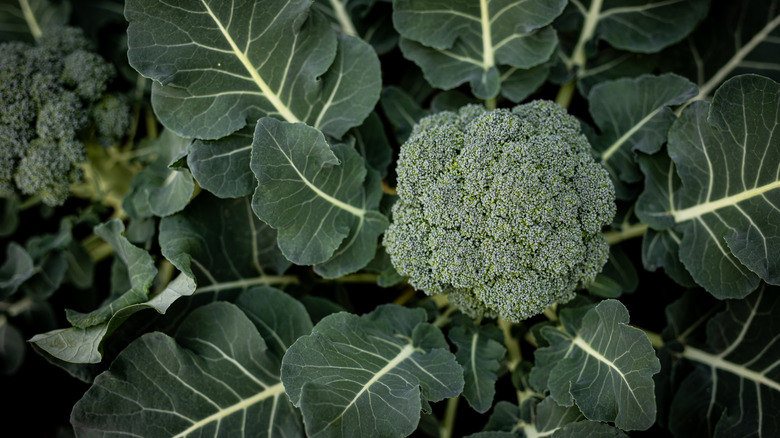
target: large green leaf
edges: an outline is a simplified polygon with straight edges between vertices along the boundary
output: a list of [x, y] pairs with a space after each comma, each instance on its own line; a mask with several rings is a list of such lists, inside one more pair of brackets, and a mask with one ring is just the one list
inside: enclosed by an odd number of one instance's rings
[[106, 339], [110, 335], [129, 318], [135, 313], [142, 310], [152, 309], [163, 315], [172, 303], [181, 297], [191, 295], [195, 290], [195, 284], [188, 276], [181, 274], [175, 278], [161, 291], [152, 296], [148, 301], [127, 305], [116, 310], [106, 322], [86, 327], [75, 326], [70, 328], [54, 330], [49, 332], [36, 335], [29, 340], [45, 352], [56, 358], [67, 362], [78, 363], [97, 363], [101, 361], [103, 356], [103, 345]]
[[395, 47], [398, 41], [398, 35], [393, 27], [391, 16], [391, 7], [387, 2], [372, 0], [315, 0], [314, 6], [317, 10], [330, 19], [336, 29], [348, 35], [358, 36], [373, 46], [374, 50], [380, 55], [386, 53]]
[[560, 28], [570, 30], [576, 41], [566, 45], [566, 49], [558, 52], [569, 72], [581, 74], [587, 66], [589, 58], [593, 56], [599, 40], [605, 40], [613, 47], [631, 52], [654, 53], [685, 38], [706, 14], [710, 0], [572, 0], [560, 18], [560, 22], [565, 24]]
[[449, 351], [447, 343], [439, 329], [426, 322], [426, 312], [421, 309], [408, 309], [393, 305], [385, 305], [362, 317], [344, 313], [338, 313], [325, 317], [315, 326], [311, 335], [302, 337], [291, 346], [282, 362], [282, 378], [286, 391], [294, 405], [300, 407], [308, 436], [407, 436], [417, 428], [421, 409], [431, 410], [427, 403], [458, 395], [463, 387], [463, 370]]
[[300, 123], [295, 124], [264, 117], [258, 122], [254, 137], [251, 166], [259, 183], [252, 201], [252, 207], [259, 218], [278, 230], [278, 245], [285, 257], [297, 264], [306, 265], [323, 263], [334, 257], [341, 257], [336, 266], [320, 272], [329, 276], [342, 275], [365, 266], [374, 256], [377, 239], [387, 226], [387, 218], [377, 211], [381, 193], [380, 181], [368, 174], [363, 160], [351, 145], [339, 144], [330, 147], [320, 131]]
[[[769, 79], [752, 75], [745, 75], [728, 80], [716, 93], [712, 103], [696, 102], [685, 110], [670, 130], [668, 152], [672, 160], [664, 171], [663, 166], [645, 166], [647, 182], [645, 191], [639, 198], [637, 214], [643, 222], [658, 230], [671, 228], [682, 237], [680, 244], [680, 259], [697, 283], [719, 298], [741, 298], [755, 290], [761, 279], [773, 284], [780, 284], [780, 228], [780, 139], [775, 133], [780, 122], [780, 110], [776, 104], [780, 99], [780, 85]], [[677, 173], [681, 182], [679, 188], [674, 186]]]
[[[288, 401], [279, 377], [280, 358], [267, 346], [277, 338], [276, 328], [286, 329], [295, 318], [308, 318], [301, 307], [289, 308], [287, 313], [275, 312], [278, 321], [267, 321], [261, 316], [253, 322], [236, 305], [220, 302], [198, 308], [187, 317], [173, 339], [161, 333], [147, 334], [130, 344], [112, 364], [110, 369], [96, 378], [94, 384], [74, 408], [71, 419], [78, 435], [168, 437], [215, 435], [237, 437], [272, 437], [301, 436], [302, 428], [299, 415]], [[242, 296], [243, 305], [252, 308], [283, 305], [291, 298], [281, 298], [282, 292], [249, 291]], [[300, 336], [306, 333], [293, 330], [284, 336]]]
[[[404, 56], [412, 60], [422, 68], [426, 78], [433, 86], [445, 89], [454, 88], [463, 83], [469, 82], [474, 95], [484, 99], [496, 97], [501, 92], [503, 75], [510, 76], [513, 72], [507, 68], [528, 69], [541, 64], [549, 59], [557, 43], [557, 38], [553, 28], [548, 26], [562, 11], [567, 2], [560, 0], [531, 0], [520, 2], [508, 0], [479, 1], [459, 0], [394, 0], [393, 22], [403, 38], [400, 43]], [[503, 66], [507, 67], [502, 72], [498, 69]]]
[[503, 335], [500, 329], [493, 324], [483, 324], [477, 328], [469, 318], [465, 320], [449, 331], [448, 336], [457, 347], [456, 358], [458, 362], [464, 368], [464, 384], [463, 395], [475, 411], [482, 413], [488, 411], [492, 406], [496, 390], [495, 385], [500, 365], [499, 361], [504, 357], [506, 350], [503, 345]]
[[310, 11], [311, 1], [268, 0], [261, 3], [245, 0], [229, 2], [213, 0], [191, 0], [174, 4], [152, 0], [129, 0], [124, 13], [128, 21], [128, 55], [131, 65], [144, 75], [155, 80], [152, 93], [152, 103], [162, 124], [183, 136], [207, 139], [218, 139], [234, 132], [262, 117], [273, 116], [291, 122], [304, 122], [335, 137], [341, 137], [349, 128], [359, 125], [371, 111], [378, 98], [381, 84], [378, 59], [371, 47], [355, 37], [337, 36], [323, 17]]
[[[668, 327], [664, 333], [668, 346], [664, 348], [674, 359], [664, 373], [680, 383], [672, 389], [674, 395], [670, 401], [668, 427], [676, 437], [707, 436], [780, 436], [780, 356], [777, 343], [780, 338], [780, 289], [764, 285], [757, 291], [742, 300], [727, 300], [724, 311], [719, 302], [710, 303], [691, 292], [667, 308]], [[707, 318], [717, 311], [715, 317]]]
[[641, 182], [642, 174], [634, 161], [635, 152], [639, 151], [649, 154], [656, 153], [666, 141], [667, 131], [676, 118], [669, 106], [681, 104], [697, 93], [696, 85], [682, 77], [671, 73], [659, 76], [644, 75], [634, 78], [626, 78], [603, 82], [593, 87], [588, 95], [590, 113], [600, 131], [600, 135], [593, 144], [598, 156], [611, 175], [629, 183]]
[[248, 198], [222, 200], [207, 193], [201, 193], [183, 212], [161, 219], [159, 239], [162, 254], [177, 268], [197, 282], [199, 293], [215, 293], [243, 290], [260, 285], [283, 284], [294, 279], [273, 275], [283, 273], [290, 265], [277, 248], [275, 231], [257, 219], [253, 213]]
[[680, 44], [666, 52], [662, 58], [665, 62], [664, 66], [688, 77], [701, 88], [694, 100], [703, 99], [710, 95], [726, 80], [736, 75], [750, 73], [765, 75], [777, 81], [780, 80], [780, 59], [777, 55], [777, 42], [780, 37], [780, 0], [744, 0], [740, 1], [713, 1], [707, 17], [690, 37]]
[[655, 422], [656, 409], [653, 376], [660, 371], [660, 364], [646, 335], [640, 330], [628, 326], [628, 310], [617, 300], [606, 300], [596, 305], [562, 310], [560, 314], [562, 328], [544, 327], [540, 332], [550, 345], [535, 351], [536, 364], [531, 374], [531, 383], [538, 388], [548, 388], [553, 398], [562, 406], [571, 406], [574, 401], [589, 420], [614, 422], [617, 427], [626, 430], [645, 430]]

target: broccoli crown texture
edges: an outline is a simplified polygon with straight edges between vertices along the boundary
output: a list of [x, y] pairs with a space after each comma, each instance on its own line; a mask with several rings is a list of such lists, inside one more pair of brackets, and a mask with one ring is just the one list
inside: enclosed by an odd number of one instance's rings
[[[0, 196], [10, 196], [16, 193], [38, 196], [46, 205], [61, 205], [68, 197], [70, 184], [82, 178], [77, 166], [86, 159], [85, 148], [79, 137], [87, 128], [95, 125], [100, 137], [110, 135], [119, 138], [126, 132], [130, 117], [129, 108], [124, 103], [108, 104], [112, 112], [109, 117], [97, 116], [91, 108], [101, 102], [109, 82], [115, 75], [115, 68], [98, 55], [88, 51], [89, 44], [80, 29], [68, 27], [55, 27], [46, 31], [33, 45], [20, 42], [0, 43], [0, 150]], [[115, 127], [109, 128], [106, 123], [116, 123]]]
[[444, 112], [421, 119], [401, 149], [397, 165], [398, 199], [392, 210], [393, 222], [385, 233], [384, 244], [398, 272], [408, 277], [411, 284], [429, 294], [446, 293], [452, 302], [472, 316], [500, 316], [511, 321], [519, 321], [539, 313], [552, 303], [570, 301], [577, 290], [589, 284], [601, 270], [608, 257], [608, 247], [601, 230], [615, 215], [614, 188], [607, 173], [590, 155], [590, 147], [577, 121], [558, 105], [547, 101], [535, 101], [514, 108], [489, 111], [478, 105], [463, 106], [458, 113]]

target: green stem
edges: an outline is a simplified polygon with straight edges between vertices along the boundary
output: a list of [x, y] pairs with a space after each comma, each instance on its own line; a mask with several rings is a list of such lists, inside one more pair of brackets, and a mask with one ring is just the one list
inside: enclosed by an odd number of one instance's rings
[[663, 339], [661, 335], [655, 332], [645, 329], [641, 327], [631, 325], [633, 327], [643, 331], [647, 336], [650, 341], [652, 346], [657, 350], [663, 347], [664, 343]]
[[24, 18], [33, 37], [37, 40], [42, 36], [42, 31], [33, 12], [31, 8], [28, 0], [18, 0], [23, 13]]
[[[27, 310], [31, 308], [34, 302], [30, 297], [25, 297], [17, 301], [12, 303], [0, 302], [0, 312], [3, 312], [12, 317], [15, 317]], [[0, 315], [0, 317], [5, 318], [5, 315]]]
[[334, 282], [343, 283], [369, 283], [373, 284], [377, 283], [380, 274], [372, 273], [359, 273], [345, 276], [333, 279], [318, 279], [317, 282], [322, 283]]
[[19, 204], [18, 209], [21, 212], [36, 206], [40, 204], [41, 200], [40, 196], [36, 195], [34, 195], [27, 199], [23, 202]]
[[448, 399], [446, 407], [445, 416], [442, 422], [440, 430], [440, 438], [451, 438], [453, 434], [455, 419], [457, 415], [458, 406], [460, 395], [452, 398]]
[[522, 360], [522, 356], [519, 343], [517, 339], [511, 334], [512, 323], [509, 322], [502, 318], [499, 318], [498, 323], [503, 332], [508, 356], [508, 362], [507, 366], [510, 372], [512, 372], [519, 365]]
[[485, 100], [485, 106], [486, 106], [488, 110], [493, 110], [497, 108], [497, 99], [498, 98], [494, 97], [493, 98], [489, 98]]
[[299, 280], [297, 276], [272, 276], [266, 275], [250, 279], [246, 279], [229, 282], [218, 283], [200, 287], [197, 288], [196, 293], [216, 292], [231, 289], [247, 289], [253, 286], [268, 285], [280, 285], [299, 284]]
[[451, 315], [456, 311], [457, 311], [457, 307], [453, 306], [450, 306], [434, 320], [432, 324], [433, 325], [439, 328], [441, 328], [445, 326], [449, 323], [451, 319]]
[[648, 231], [648, 226], [641, 223], [637, 223], [623, 228], [619, 231], [610, 231], [604, 232], [604, 235], [608, 244], [612, 245], [634, 238], [643, 236]]
[[555, 102], [564, 108], [568, 108], [570, 104], [576, 89], [576, 79], [574, 79], [561, 86], [556, 97]]

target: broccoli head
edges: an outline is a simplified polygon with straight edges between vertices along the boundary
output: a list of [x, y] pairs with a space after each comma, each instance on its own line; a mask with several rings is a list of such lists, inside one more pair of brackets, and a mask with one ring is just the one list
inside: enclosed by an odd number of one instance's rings
[[[120, 137], [126, 132], [130, 113], [127, 104], [98, 104], [105, 95], [108, 83], [115, 75], [115, 68], [96, 54], [88, 51], [89, 43], [79, 28], [68, 27], [51, 27], [33, 44], [14, 42], [0, 43], [0, 151], [0, 196], [11, 196], [16, 193], [38, 196], [45, 204], [53, 206], [60, 205], [68, 198], [70, 185], [80, 179], [79, 164], [87, 158], [82, 140], [85, 133], [94, 132], [101, 140], [105, 137]], [[106, 117], [91, 109], [97, 105], [111, 113]], [[114, 124], [109, 131], [108, 123]]]
[[429, 294], [446, 293], [453, 303], [472, 316], [500, 316], [511, 321], [519, 321], [539, 313], [552, 303], [570, 301], [577, 290], [592, 282], [607, 260], [609, 250], [600, 228], [612, 221], [616, 210], [614, 188], [607, 173], [590, 155], [590, 147], [577, 121], [558, 105], [548, 101], [535, 101], [509, 110], [501, 109], [490, 111], [476, 105], [465, 106], [458, 113], [444, 112], [421, 119], [401, 149], [397, 165], [398, 199], [392, 210], [393, 220], [384, 237], [384, 244], [394, 266], [413, 286]]

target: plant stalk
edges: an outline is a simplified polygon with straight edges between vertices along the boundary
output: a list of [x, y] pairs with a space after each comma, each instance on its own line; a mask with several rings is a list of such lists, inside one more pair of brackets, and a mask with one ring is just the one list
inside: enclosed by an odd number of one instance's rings
[[456, 396], [448, 399], [446, 407], [445, 415], [440, 428], [440, 438], [452, 438], [453, 434], [455, 419], [457, 415], [458, 405], [461, 396]]

